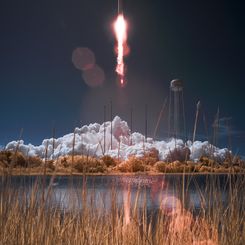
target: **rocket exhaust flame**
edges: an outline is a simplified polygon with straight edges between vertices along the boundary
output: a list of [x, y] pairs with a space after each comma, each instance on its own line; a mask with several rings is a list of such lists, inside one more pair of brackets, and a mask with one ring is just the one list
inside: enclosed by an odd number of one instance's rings
[[116, 71], [119, 77], [120, 81], [120, 85], [123, 86], [125, 85], [125, 73], [124, 56], [126, 52], [126, 50], [125, 50], [127, 46], [126, 44], [127, 38], [127, 23], [124, 18], [123, 14], [119, 14], [114, 24], [114, 28], [115, 34], [117, 41], [117, 64]]

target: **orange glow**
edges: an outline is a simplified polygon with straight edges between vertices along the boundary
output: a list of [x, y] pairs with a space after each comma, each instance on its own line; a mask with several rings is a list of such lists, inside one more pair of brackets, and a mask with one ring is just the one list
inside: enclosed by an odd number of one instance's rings
[[125, 20], [123, 15], [121, 14], [119, 15], [118, 15], [117, 19], [114, 24], [114, 29], [117, 41], [117, 64], [116, 71], [120, 78], [120, 82], [121, 86], [124, 86], [124, 82], [125, 71], [124, 60], [123, 58], [126, 52], [125, 52], [124, 48], [128, 46], [126, 45], [127, 37], [127, 23]]
[[118, 41], [122, 41], [122, 44], [125, 40], [126, 42], [127, 37], [126, 33], [127, 27], [127, 25], [123, 15], [122, 14], [118, 15], [118, 16], [114, 26], [116, 34]]

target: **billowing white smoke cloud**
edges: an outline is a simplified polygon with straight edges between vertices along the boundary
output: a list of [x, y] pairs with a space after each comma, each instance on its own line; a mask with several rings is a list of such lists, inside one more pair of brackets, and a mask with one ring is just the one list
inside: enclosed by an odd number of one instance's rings
[[[220, 160], [224, 159], [229, 152], [227, 148], [221, 149], [211, 145], [208, 141], [202, 142], [196, 141], [192, 144], [191, 140], [185, 144], [181, 139], [171, 139], [167, 141], [155, 141], [151, 138], [147, 138], [147, 142], [143, 135], [136, 132], [131, 134], [127, 122], [123, 121], [120, 117], [116, 116], [112, 122], [112, 148], [111, 145], [111, 122], [106, 122], [101, 125], [97, 123], [86, 125], [80, 128], [75, 128], [75, 132], [56, 139], [51, 138], [49, 139], [44, 139], [40, 146], [35, 146], [31, 144], [24, 144], [23, 139], [19, 142], [13, 141], [7, 144], [6, 149], [9, 150], [15, 150], [17, 146], [19, 151], [26, 155], [33, 156], [40, 156], [42, 159], [46, 157], [55, 159], [60, 156], [68, 155], [73, 153], [76, 154], [81, 154], [99, 157], [105, 154], [126, 159], [132, 155], [138, 157], [142, 157], [146, 153], [154, 149], [158, 149], [160, 161], [169, 159], [169, 156], [177, 150], [180, 155], [185, 155], [188, 150], [190, 153], [190, 159], [196, 161], [202, 156], [212, 156]], [[105, 136], [105, 144], [104, 141], [104, 134]]]

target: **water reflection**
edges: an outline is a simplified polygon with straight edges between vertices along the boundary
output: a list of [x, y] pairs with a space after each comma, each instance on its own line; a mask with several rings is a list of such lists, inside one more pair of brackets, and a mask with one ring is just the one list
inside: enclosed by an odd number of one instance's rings
[[[181, 207], [197, 210], [211, 204], [205, 201], [210, 199], [207, 195], [212, 192], [206, 191], [206, 183], [212, 181], [204, 176], [197, 176], [184, 179], [182, 175], [152, 176], [145, 176], [91, 176], [90, 177], [76, 176], [69, 177], [65, 176], [48, 177], [28, 176], [16, 176], [6, 179], [2, 177], [0, 187], [1, 191], [6, 187], [21, 190], [26, 196], [30, 196], [36, 185], [36, 196], [41, 199], [44, 195], [48, 203], [54, 207], [64, 210], [68, 210], [81, 209], [85, 203], [83, 199], [85, 193], [87, 205], [92, 200], [95, 207], [107, 210], [111, 210], [112, 200], [112, 195], [118, 207], [124, 208], [125, 212], [125, 222], [127, 223], [129, 219], [129, 210], [132, 209], [137, 201], [137, 208], [146, 208], [153, 211], [160, 209], [166, 213], [176, 212]], [[227, 198], [226, 181], [226, 177], [221, 175], [216, 177], [220, 185], [224, 187], [221, 191], [221, 201], [225, 204]]]

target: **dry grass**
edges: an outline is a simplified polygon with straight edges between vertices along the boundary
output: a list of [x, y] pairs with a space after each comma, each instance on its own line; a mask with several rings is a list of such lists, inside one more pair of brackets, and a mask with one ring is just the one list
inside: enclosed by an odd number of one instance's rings
[[158, 172], [165, 173], [167, 172], [168, 165], [169, 164], [163, 161], [159, 161], [157, 162], [156, 162], [154, 166], [155, 166], [155, 167]]
[[[245, 244], [245, 215], [244, 211], [245, 191], [245, 176], [230, 176], [226, 184], [228, 191], [228, 201], [227, 205], [223, 205], [221, 191], [224, 187], [220, 185], [219, 181], [214, 179], [208, 181], [205, 190], [201, 191], [198, 186], [196, 186], [203, 204], [199, 214], [195, 216], [192, 209], [186, 207], [185, 203], [180, 202], [173, 213], [166, 212], [162, 207], [154, 218], [145, 208], [139, 211], [138, 204], [138, 200], [136, 195], [133, 207], [130, 211], [130, 222], [126, 225], [124, 221], [124, 212], [116, 203], [116, 198], [117, 192], [112, 185], [111, 194], [111, 208], [106, 211], [103, 207], [105, 200], [101, 200], [101, 206], [95, 206], [95, 196], [87, 197], [86, 188], [81, 188], [81, 194], [83, 202], [83, 207], [79, 210], [74, 209], [67, 212], [54, 208], [49, 202], [49, 196], [52, 191], [52, 178], [50, 185], [43, 194], [41, 201], [38, 195], [38, 191], [42, 191], [42, 185], [36, 184], [32, 187], [31, 196], [19, 189], [14, 189], [7, 185], [8, 181], [2, 177], [2, 183], [6, 183], [0, 192], [0, 238], [1, 244], [11, 245], [16, 244], [24, 245], [41, 244], [116, 244], [126, 245], [135, 244], [143, 245], [147, 244], [178, 245], [205, 245], [209, 244], [236, 245], [240, 245]], [[72, 196], [69, 202], [75, 202], [76, 197]], [[176, 193], [183, 195], [184, 193], [176, 189]], [[183, 191], [188, 194], [188, 187]], [[208, 199], [202, 199], [205, 195]], [[146, 199], [142, 200], [146, 203]]]
[[29, 168], [33, 168], [41, 166], [43, 164], [43, 160], [38, 157], [34, 156], [32, 157], [28, 157], [27, 160], [27, 165]]
[[4, 167], [27, 167], [27, 163], [26, 159], [23, 154], [19, 152], [7, 151], [0, 151], [0, 165]]
[[81, 155], [83, 156], [68, 156], [59, 158], [56, 163], [58, 170], [62, 170], [62, 168], [69, 168], [72, 170], [70, 171], [75, 171], [81, 173], [102, 173], [106, 172], [106, 166], [103, 161], [93, 157], [87, 156]]
[[119, 160], [107, 155], [100, 158], [82, 155], [68, 156], [60, 157], [56, 160], [44, 160], [38, 157], [25, 157], [21, 152], [5, 151], [0, 151], [0, 174], [10, 173], [19, 174], [28, 172], [31, 173], [44, 173], [44, 172], [56, 174], [62, 174], [80, 173], [84, 174], [99, 173], [115, 173], [119, 172], [128, 173], [142, 172], [157, 173], [237, 173], [245, 173], [245, 161], [236, 156], [236, 157], [229, 156], [222, 162], [218, 162], [211, 158], [202, 156], [198, 162], [193, 162], [184, 158], [188, 158], [188, 151], [181, 154], [178, 150], [170, 152], [169, 158], [181, 160], [169, 161], [159, 161], [158, 154], [159, 156], [158, 150], [152, 149], [151, 151], [146, 153], [143, 157], [138, 158], [133, 156], [127, 160], [120, 162]]
[[153, 166], [155, 163], [159, 161], [159, 151], [156, 149], [154, 148], [144, 154], [144, 156], [140, 158], [145, 165], [149, 165]]
[[108, 155], [104, 155], [106, 156], [101, 157], [102, 162], [107, 166], [105, 167], [113, 167], [117, 165], [117, 161], [112, 157]]
[[135, 157], [130, 157], [129, 159], [123, 162], [119, 165], [118, 164], [117, 170], [120, 170], [118, 171], [127, 173], [137, 172], [144, 172], [146, 169], [146, 167], [143, 161], [143, 160], [140, 159]]

